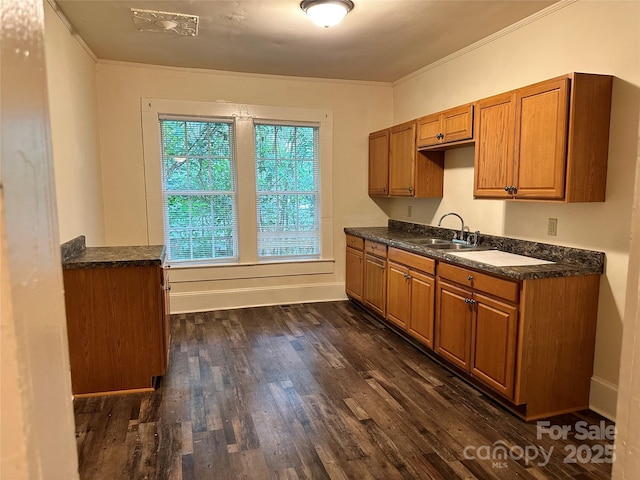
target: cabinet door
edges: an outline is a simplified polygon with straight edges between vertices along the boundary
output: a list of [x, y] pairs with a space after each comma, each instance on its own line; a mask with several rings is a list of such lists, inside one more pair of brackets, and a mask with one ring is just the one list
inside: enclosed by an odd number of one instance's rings
[[368, 191], [370, 196], [384, 196], [388, 195], [389, 170], [389, 129], [377, 132], [371, 133], [369, 137], [369, 154]]
[[410, 122], [390, 128], [390, 144], [389, 155], [389, 192], [391, 196], [413, 196], [414, 193], [415, 157], [416, 150], [415, 145], [415, 122]]
[[391, 262], [388, 263], [387, 295], [387, 319], [393, 322], [404, 330], [406, 330], [408, 325], [411, 311], [410, 307], [411, 291], [411, 278], [407, 267]]
[[170, 291], [171, 289], [169, 277], [169, 267], [165, 267], [161, 269], [162, 286], [161, 295], [163, 316], [162, 314], [162, 323], [161, 327], [164, 335], [164, 341], [162, 354], [164, 362], [165, 372], [168, 367], [169, 361], [170, 339], [170, 332], [171, 328], [170, 323]]
[[363, 280], [364, 268], [363, 259], [364, 255], [362, 251], [361, 251], [348, 247], [346, 249], [346, 293], [357, 300], [362, 301], [363, 289]]
[[411, 286], [410, 319], [408, 327], [408, 332], [426, 346], [433, 349], [434, 324], [435, 278], [412, 270], [409, 273]]
[[364, 300], [366, 305], [383, 317], [385, 316], [386, 300], [386, 260], [365, 253], [365, 261]]
[[515, 93], [507, 93], [488, 98], [477, 102], [475, 106], [475, 139], [474, 178], [474, 196], [479, 197], [511, 197], [511, 193], [504, 189], [513, 185], [514, 144], [515, 124]]
[[491, 299], [482, 295], [476, 294], [474, 298], [476, 313], [473, 320], [472, 333], [472, 350], [471, 371], [472, 375], [508, 398], [513, 398], [515, 376], [515, 355], [517, 331], [517, 307]]
[[446, 282], [438, 281], [437, 299], [435, 345], [435, 351], [449, 361], [460, 368], [469, 371], [471, 342], [472, 305], [464, 300], [471, 300], [472, 292], [452, 286]]
[[465, 105], [448, 110], [442, 113], [442, 132], [443, 136], [442, 141], [446, 143], [470, 139], [473, 135], [473, 105]]
[[440, 134], [442, 133], [441, 122], [441, 116], [438, 112], [438, 114], [429, 115], [421, 118], [418, 120], [417, 135], [417, 146], [421, 147], [426, 146], [441, 144]]
[[569, 105], [568, 99], [569, 79], [563, 78], [534, 85], [517, 90], [516, 95], [515, 177], [514, 183], [517, 188], [517, 197], [530, 198], [560, 199], [564, 198], [567, 139], [568, 111]]

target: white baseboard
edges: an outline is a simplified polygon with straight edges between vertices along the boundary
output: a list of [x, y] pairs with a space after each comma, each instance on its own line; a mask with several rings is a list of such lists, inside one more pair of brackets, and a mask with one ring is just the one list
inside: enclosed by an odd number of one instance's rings
[[610, 420], [615, 421], [618, 392], [618, 387], [610, 382], [601, 378], [593, 376], [591, 379], [590, 396], [590, 409]]
[[218, 310], [285, 304], [320, 302], [342, 300], [346, 300], [345, 287], [343, 281], [333, 283], [323, 283], [232, 289], [205, 291], [170, 293], [171, 313], [188, 313]]

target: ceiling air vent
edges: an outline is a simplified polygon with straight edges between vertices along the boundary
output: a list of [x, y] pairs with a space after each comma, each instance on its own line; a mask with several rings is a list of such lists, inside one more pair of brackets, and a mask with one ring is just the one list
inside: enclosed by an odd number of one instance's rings
[[169, 33], [186, 36], [196, 36], [198, 32], [199, 17], [194, 15], [148, 10], [138, 9], [132, 8], [131, 10], [134, 23], [138, 31], [147, 32], [160, 32]]

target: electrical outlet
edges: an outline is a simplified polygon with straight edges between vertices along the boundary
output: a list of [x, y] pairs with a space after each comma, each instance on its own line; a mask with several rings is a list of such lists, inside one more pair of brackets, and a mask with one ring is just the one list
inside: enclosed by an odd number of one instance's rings
[[412, 207], [410, 204], [407, 208], [407, 217], [411, 217], [412, 215]]
[[548, 232], [547, 232], [549, 236], [557, 236], [557, 225], [558, 219], [556, 218], [549, 218], [548, 221]]

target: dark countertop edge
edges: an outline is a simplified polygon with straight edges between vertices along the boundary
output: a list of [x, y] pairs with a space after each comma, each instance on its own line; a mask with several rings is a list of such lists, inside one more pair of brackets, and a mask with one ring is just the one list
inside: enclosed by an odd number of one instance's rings
[[86, 247], [86, 238], [84, 235], [80, 235], [62, 244], [61, 245], [61, 259], [63, 263], [74, 257], [78, 255], [84, 251]]
[[[63, 260], [62, 265], [63, 269], [113, 268], [147, 266], [159, 266], [164, 265], [166, 257], [166, 247], [163, 245], [145, 245], [143, 246], [103, 247], [89, 247], [84, 249], [70, 258]], [[128, 252], [124, 256], [129, 258], [114, 259], [86, 258], [88, 256], [95, 256], [104, 252], [112, 255], [116, 255], [120, 252]], [[146, 253], [136, 258], [131, 255], [132, 250], [142, 250]], [[154, 252], [149, 255], [151, 249], [159, 249], [159, 253]]]
[[[441, 250], [431, 248], [402, 241], [402, 236], [407, 237], [409, 232], [385, 227], [345, 227], [343, 232], [362, 238], [375, 241], [407, 251], [450, 263], [456, 265], [472, 268], [481, 271], [519, 280], [577, 276], [598, 275], [603, 274], [603, 268], [592, 265], [578, 265], [558, 263], [530, 266], [523, 266], [499, 267], [445, 253]], [[398, 233], [401, 238], [389, 238], [371, 233], [365, 230], [377, 230]], [[523, 254], [519, 252], [510, 252], [508, 253]]]

